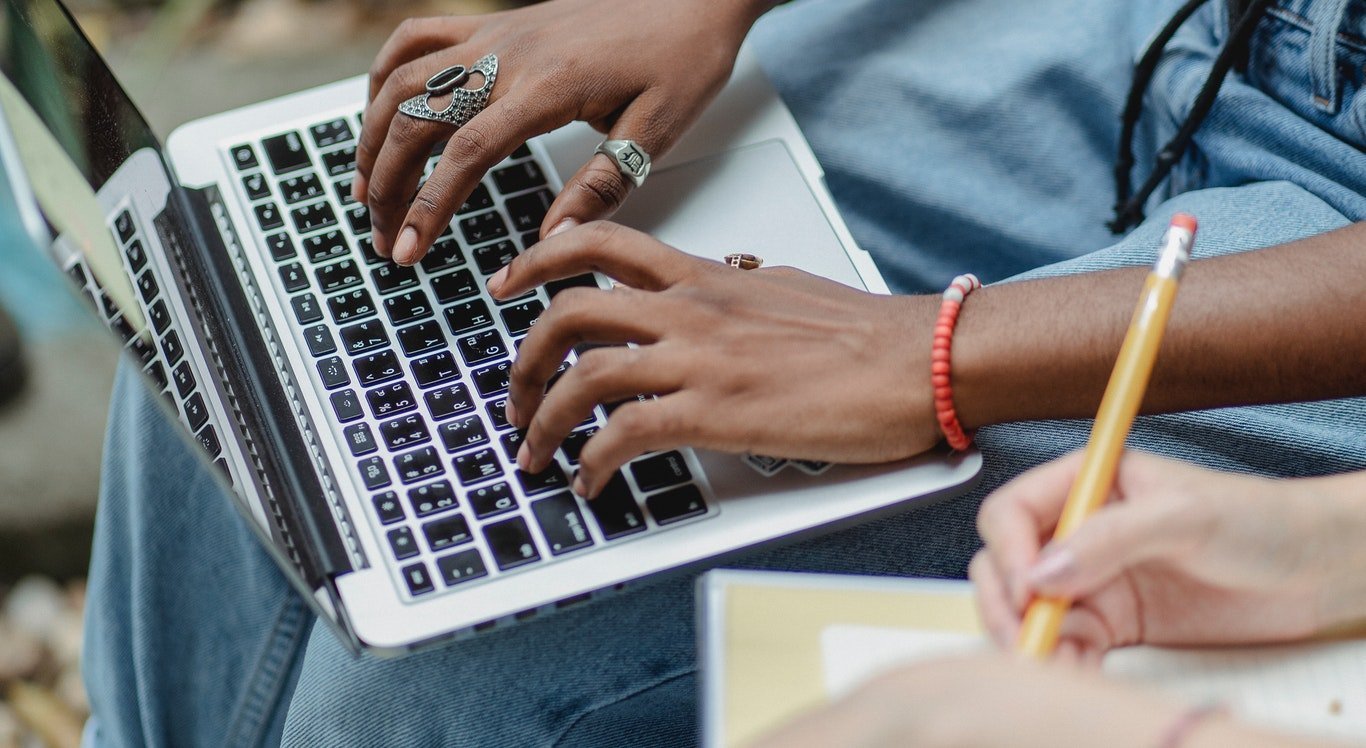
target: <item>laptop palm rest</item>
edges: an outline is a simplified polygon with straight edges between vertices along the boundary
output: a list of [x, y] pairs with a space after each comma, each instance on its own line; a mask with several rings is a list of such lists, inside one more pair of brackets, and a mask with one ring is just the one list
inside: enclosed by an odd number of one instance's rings
[[770, 140], [680, 164], [652, 173], [644, 187], [631, 197], [613, 220], [653, 235], [669, 244], [699, 256], [717, 260], [731, 252], [749, 252], [764, 258], [766, 266], [789, 265], [860, 289], [865, 286], [820, 205], [782, 140]]

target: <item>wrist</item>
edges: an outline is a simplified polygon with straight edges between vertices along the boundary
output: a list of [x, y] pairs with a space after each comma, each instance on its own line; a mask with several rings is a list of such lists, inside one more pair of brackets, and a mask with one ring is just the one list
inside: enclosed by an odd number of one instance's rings
[[1322, 568], [1315, 578], [1316, 635], [1328, 635], [1366, 627], [1366, 580], [1359, 571], [1366, 566], [1366, 551], [1359, 539], [1366, 536], [1366, 471], [1340, 475], [1289, 481], [1293, 495], [1280, 498], [1315, 507], [1315, 522], [1312, 536], [1303, 539], [1307, 546], [1321, 549]]
[[942, 437], [936, 417], [931, 379], [931, 356], [936, 318], [939, 310], [939, 297], [926, 295], [922, 296], [883, 296], [890, 307], [878, 324], [891, 323], [885, 339], [896, 344], [887, 345], [885, 351], [889, 359], [882, 369], [889, 376], [883, 387], [897, 416], [896, 422], [906, 426], [898, 433], [898, 450], [902, 457], [920, 453], [940, 442]]

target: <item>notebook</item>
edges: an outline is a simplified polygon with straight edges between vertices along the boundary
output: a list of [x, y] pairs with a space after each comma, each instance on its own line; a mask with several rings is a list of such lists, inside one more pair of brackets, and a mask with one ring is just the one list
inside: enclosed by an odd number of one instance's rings
[[[969, 583], [956, 581], [764, 572], [717, 571], [700, 581], [704, 741], [707, 746], [742, 746], [803, 711], [844, 696], [880, 672], [919, 661], [986, 650]], [[1298, 734], [1366, 741], [1366, 639], [1347, 639], [1251, 648], [1193, 649], [1130, 648], [1109, 654], [1103, 666], [1107, 674], [1162, 690], [1193, 703], [1221, 702], [1247, 722]]]

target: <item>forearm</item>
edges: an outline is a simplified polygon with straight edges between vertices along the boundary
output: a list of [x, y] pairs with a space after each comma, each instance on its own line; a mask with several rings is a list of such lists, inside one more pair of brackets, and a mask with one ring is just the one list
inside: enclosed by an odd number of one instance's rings
[[1366, 567], [1366, 548], [1360, 540], [1366, 536], [1366, 470], [1338, 475], [1285, 481], [1285, 500], [1298, 503], [1302, 511], [1296, 513], [1311, 525], [1306, 536], [1306, 552], [1319, 555], [1322, 572], [1312, 582], [1315, 589], [1317, 628], [1320, 635], [1331, 636], [1342, 634], [1360, 635], [1366, 628], [1366, 580], [1360, 571]]
[[[1366, 394], [1366, 233], [1366, 223], [1277, 247], [1192, 262], [1186, 271], [1143, 407], [1145, 413], [1158, 413], [1226, 406], [1321, 399]], [[957, 410], [965, 427], [1032, 419], [1088, 417], [1095, 413], [1148, 270], [1142, 267], [994, 286], [975, 293], [965, 303], [955, 335], [953, 380]]]

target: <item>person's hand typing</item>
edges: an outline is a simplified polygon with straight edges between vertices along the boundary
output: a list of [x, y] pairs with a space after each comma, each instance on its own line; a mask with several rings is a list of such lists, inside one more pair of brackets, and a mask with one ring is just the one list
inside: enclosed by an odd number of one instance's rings
[[1340, 489], [1347, 477], [1280, 481], [1214, 472], [1132, 451], [1122, 458], [1111, 500], [1066, 541], [1048, 543], [1080, 464], [1079, 454], [1036, 468], [998, 490], [983, 503], [977, 523], [985, 544], [969, 567], [983, 619], [998, 645], [1013, 648], [1025, 607], [1034, 593], [1075, 598], [1075, 603], [1065, 619], [1058, 649], [1060, 655], [1096, 663], [1108, 649], [1140, 643], [1177, 645], [1232, 644], [1294, 640], [1315, 634], [1366, 614], [1366, 584], [1360, 581], [1361, 534], [1366, 528], [1366, 503], [1360, 493]]
[[[575, 488], [582, 496], [595, 496], [624, 462], [643, 452], [685, 446], [838, 462], [882, 462], [918, 454], [940, 441], [928, 379], [932, 329], [939, 302], [935, 297], [876, 296], [787, 267], [740, 270], [680, 252], [632, 229], [597, 221], [537, 243], [490, 280], [489, 289], [498, 299], [510, 299], [549, 281], [598, 270], [623, 284], [615, 290], [573, 288], [559, 293], [522, 342], [511, 373], [509, 419], [527, 432], [518, 463], [524, 471], [543, 470], [566, 435], [598, 405], [633, 399], [638, 392], [659, 398], [620, 406], [582, 450]], [[546, 392], [545, 387], [572, 347], [583, 343], [640, 344], [590, 350]]]
[[[419, 261], [487, 171], [527, 140], [578, 119], [616, 138], [634, 140], [655, 160], [665, 153], [725, 84], [745, 35], [758, 16], [773, 4], [767, 0], [554, 0], [515, 10], [479, 16], [412, 19], [399, 26], [378, 55], [370, 75], [369, 99], [358, 148], [354, 196], [372, 211], [375, 251], [405, 265]], [[421, 120], [397, 113], [401, 102], [422, 93], [428, 77], [452, 65], [469, 65], [490, 52], [499, 58], [498, 74], [486, 108], [458, 130], [447, 124]], [[595, 155], [569, 180], [547, 214], [541, 232], [607, 217], [620, 205], [633, 185], [607, 156]], [[419, 192], [419, 182], [432, 147], [449, 137], [438, 165]]]

